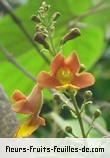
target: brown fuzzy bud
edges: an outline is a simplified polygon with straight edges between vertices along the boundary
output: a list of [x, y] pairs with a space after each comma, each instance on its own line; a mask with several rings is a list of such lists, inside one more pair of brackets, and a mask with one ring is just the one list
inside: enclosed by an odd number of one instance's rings
[[63, 39], [61, 40], [61, 44], [65, 44], [67, 41], [72, 40], [81, 35], [80, 30], [78, 28], [74, 28], [72, 29], [71, 29], [69, 33], [65, 35]]
[[37, 32], [34, 38], [34, 40], [41, 44], [43, 43], [46, 37], [45, 35], [40, 32]]
[[88, 100], [91, 99], [91, 98], [93, 94], [90, 90], [89, 90], [85, 92], [84, 95], [84, 99]]
[[37, 32], [34, 37], [34, 40], [40, 44], [44, 46], [44, 48], [49, 49], [49, 46], [47, 42], [45, 41], [46, 37], [43, 33], [39, 32]]
[[60, 97], [56, 94], [55, 93], [54, 98], [55, 100], [58, 105], [62, 102], [61, 101]]
[[97, 118], [101, 115], [101, 111], [98, 109], [97, 109], [94, 114], [94, 118], [96, 119]]
[[31, 20], [37, 23], [40, 23], [41, 22], [39, 18], [40, 17], [35, 16], [37, 15], [32, 15]]
[[71, 134], [72, 134], [72, 128], [69, 126], [68, 125], [65, 129], [65, 131]]
[[61, 16], [60, 12], [55, 12], [52, 17], [53, 21], [55, 21]]

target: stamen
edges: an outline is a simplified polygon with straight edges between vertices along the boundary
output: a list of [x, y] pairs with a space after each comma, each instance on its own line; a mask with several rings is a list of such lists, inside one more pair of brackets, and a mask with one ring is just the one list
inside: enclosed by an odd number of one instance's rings
[[73, 78], [73, 74], [72, 73], [68, 68], [64, 67], [62, 68], [60, 68], [57, 73], [56, 76], [56, 77], [60, 83], [61, 84], [63, 85], [71, 83], [71, 82]]

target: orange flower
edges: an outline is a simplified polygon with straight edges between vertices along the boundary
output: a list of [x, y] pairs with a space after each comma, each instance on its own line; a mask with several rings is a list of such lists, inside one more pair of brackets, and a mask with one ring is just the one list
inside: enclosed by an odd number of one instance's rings
[[80, 89], [93, 85], [95, 81], [94, 76], [92, 74], [85, 72], [79, 72], [80, 70], [80, 65], [79, 60], [76, 54], [77, 53], [73, 53], [66, 59], [64, 59], [64, 56], [60, 53], [58, 53], [51, 64], [51, 72], [49, 73], [42, 71], [38, 76], [38, 84], [44, 88], [53, 88], [57, 89], [68, 88], [72, 88], [77, 90]]
[[41, 117], [39, 117], [39, 114], [41, 110], [43, 102], [42, 95], [42, 90], [39, 86], [35, 86], [32, 91], [30, 95], [27, 97], [19, 91], [17, 90], [13, 93], [12, 98], [14, 100], [15, 104], [13, 108], [13, 111], [17, 112], [15, 113], [27, 114], [29, 115], [28, 119], [27, 119], [23, 122], [21, 123], [16, 132], [14, 137], [18, 138], [19, 137], [26, 137], [30, 135], [38, 128], [39, 128], [39, 126], [45, 125], [45, 119]]

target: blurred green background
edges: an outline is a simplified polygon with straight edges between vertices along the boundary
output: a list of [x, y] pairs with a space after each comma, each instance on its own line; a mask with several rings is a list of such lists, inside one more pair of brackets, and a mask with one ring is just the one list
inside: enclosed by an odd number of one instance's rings
[[[98, 120], [103, 127], [110, 131], [110, 67], [110, 0], [84, 0], [82, 3], [82, 0], [46, 0], [47, 3], [51, 5], [50, 15], [56, 11], [60, 11], [61, 15], [58, 21], [55, 34], [54, 41], [57, 47], [58, 40], [66, 34], [70, 28], [75, 27], [80, 28], [82, 36], [64, 45], [63, 51], [65, 55], [69, 55], [73, 50], [76, 50], [82, 63], [86, 66], [88, 70], [94, 74], [96, 78], [96, 84], [92, 87], [93, 95], [94, 105], [89, 108], [90, 116], [96, 107], [100, 107], [103, 111], [103, 115]], [[48, 69], [48, 65], [45, 62], [39, 55], [31, 43], [27, 39], [26, 37], [7, 12], [0, 4], [0, 41], [4, 46], [26, 70], [31, 72], [35, 77], [41, 70]], [[47, 119], [47, 126], [38, 130], [35, 134], [36, 137], [62, 137], [66, 135], [63, 131], [66, 125], [71, 125], [75, 131], [76, 129], [79, 134], [80, 130], [78, 131], [78, 125], [76, 119], [72, 119], [70, 115], [66, 109], [61, 110], [59, 106], [57, 107], [60, 114], [54, 113], [52, 102], [52, 97], [49, 92], [45, 92], [45, 98], [44, 107], [42, 112], [44, 115], [51, 111], [52, 111], [51, 116], [52, 119]], [[28, 78], [15, 67], [5, 58], [4, 54], [0, 50], [0, 81], [9, 97], [16, 88], [27, 94], [30, 92], [34, 84], [34, 82]], [[13, 10], [16, 15], [21, 21], [23, 25], [30, 35], [32, 38], [35, 31], [34, 23], [30, 20], [31, 14], [36, 13], [42, 2], [42, 0], [7, 0], [13, 9]], [[100, 137], [103, 136], [94, 130], [90, 133], [90, 137]], [[54, 118], [55, 123], [53, 127], [52, 126]], [[85, 127], [89, 128], [85, 123]], [[17, 117], [22, 118], [21, 115]]]

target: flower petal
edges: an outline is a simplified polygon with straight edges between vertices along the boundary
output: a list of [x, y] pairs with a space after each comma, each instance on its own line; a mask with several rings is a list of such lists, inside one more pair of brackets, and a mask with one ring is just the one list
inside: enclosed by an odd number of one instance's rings
[[95, 79], [93, 75], [90, 73], [84, 72], [80, 74], [76, 74], [78, 75], [74, 76], [73, 83], [72, 84], [78, 87], [79, 87], [81, 88], [79, 89], [88, 87], [94, 84], [95, 83]]
[[37, 79], [38, 83], [41, 87], [48, 88], [56, 88], [54, 87], [59, 86], [59, 82], [53, 77], [51, 76], [46, 72], [42, 72], [38, 75]]
[[39, 128], [39, 125], [37, 124], [33, 124], [35, 125], [31, 124], [33, 125], [29, 124], [30, 120], [26, 120], [25, 122], [21, 123], [21, 124], [18, 128], [14, 136], [14, 138], [20, 138], [27, 137], [31, 135], [32, 135], [33, 132]]
[[65, 61], [65, 63], [70, 69], [73, 73], [75, 73], [79, 71], [80, 69], [80, 65], [78, 57], [76, 53], [72, 53]]
[[43, 117], [37, 116], [37, 118], [34, 114], [29, 123], [29, 124], [34, 125], [36, 124], [40, 126], [45, 126], [46, 125], [45, 120]]
[[45, 126], [46, 125], [45, 120], [44, 118], [40, 117], [38, 117], [37, 120], [39, 125], [42, 126], [40, 125]]
[[62, 54], [60, 53], [58, 53], [54, 59], [51, 64], [52, 75], [55, 75], [57, 71], [60, 67], [64, 66], [64, 58]]
[[14, 138], [20, 138], [27, 137], [31, 135], [32, 135], [33, 132], [39, 128], [39, 126], [45, 126], [45, 119], [41, 117], [37, 116], [39, 117], [36, 117], [34, 116], [26, 120], [22, 123], [21, 124], [18, 128], [14, 135]]
[[33, 114], [33, 110], [31, 106], [28, 101], [29, 100], [24, 99], [24, 100], [17, 101], [12, 109], [14, 112], [24, 114]]
[[42, 89], [37, 85], [35, 86], [34, 87], [31, 93], [27, 98], [28, 102], [30, 106], [30, 108], [32, 111], [32, 112], [36, 114], [36, 115], [40, 113], [43, 103], [43, 98]]
[[15, 90], [12, 96], [12, 98], [14, 101], [18, 101], [21, 100], [26, 99], [26, 97], [21, 91], [17, 90]]

